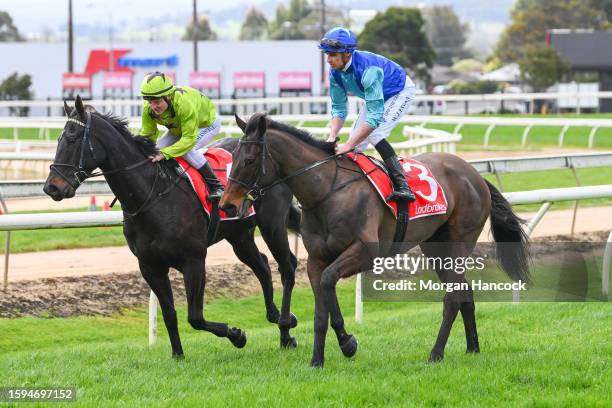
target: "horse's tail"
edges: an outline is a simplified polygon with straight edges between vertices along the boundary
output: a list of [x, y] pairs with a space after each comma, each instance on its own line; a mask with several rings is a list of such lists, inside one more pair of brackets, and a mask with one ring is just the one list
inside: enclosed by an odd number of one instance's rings
[[490, 214], [491, 222], [491, 229], [496, 245], [496, 257], [502, 268], [509, 277], [515, 281], [520, 280], [524, 282], [529, 282], [529, 265], [530, 261], [529, 250], [529, 238], [522, 227], [525, 222], [514, 213], [510, 204], [493, 184], [487, 181], [486, 182], [489, 188], [492, 202], [492, 206]]
[[300, 233], [301, 214], [302, 214], [301, 210], [296, 204], [292, 203], [289, 209], [288, 220], [288, 229], [298, 234]]

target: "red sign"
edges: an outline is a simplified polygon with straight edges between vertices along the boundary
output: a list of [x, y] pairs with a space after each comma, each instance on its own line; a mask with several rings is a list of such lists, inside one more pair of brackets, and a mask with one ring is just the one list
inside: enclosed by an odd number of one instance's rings
[[233, 75], [235, 89], [265, 89], [265, 72], [238, 72]]
[[91, 78], [88, 74], [82, 73], [63, 73], [62, 83], [63, 89], [91, 89]]
[[118, 60], [132, 50], [130, 49], [112, 49], [112, 57], [109, 51], [104, 49], [92, 49], [89, 55], [85, 70], [84, 72], [90, 75], [93, 75], [100, 71], [111, 71], [110, 66], [112, 60], [112, 71], [124, 71], [131, 72], [130, 68], [124, 67], [119, 65]]
[[220, 89], [220, 73], [214, 72], [192, 72], [190, 75], [189, 86], [200, 89]]
[[103, 88], [124, 89], [132, 89], [132, 72], [112, 71], [114, 72], [105, 72], [103, 78]]
[[311, 72], [301, 71], [295, 71], [291, 72], [279, 72], [279, 88], [282, 90], [288, 89], [295, 90], [311, 90], [312, 84], [312, 76]]

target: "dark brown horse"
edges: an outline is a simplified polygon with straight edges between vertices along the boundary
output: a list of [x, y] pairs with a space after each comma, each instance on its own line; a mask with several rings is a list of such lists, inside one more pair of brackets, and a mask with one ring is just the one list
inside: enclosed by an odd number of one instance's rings
[[[356, 354], [357, 344], [355, 337], [347, 333], [336, 294], [337, 281], [358, 273], [378, 255], [373, 246], [384, 255], [383, 248], [393, 240], [396, 222], [366, 178], [351, 160], [334, 155], [334, 144], [315, 139], [308, 133], [274, 121], [261, 114], [256, 114], [246, 123], [236, 118], [245, 134], [234, 154], [230, 181], [220, 204], [227, 211], [238, 211], [242, 217], [246, 211], [245, 196], [272, 186], [279, 182], [285, 182], [303, 206], [301, 231], [308, 254], [307, 271], [315, 298], [313, 366], [323, 366], [325, 339], [330, 319], [342, 352], [348, 357]], [[497, 248], [498, 261], [512, 279], [526, 281], [528, 276], [528, 240], [522, 229], [520, 220], [513, 212], [510, 205], [494, 186], [485, 181], [473, 167], [457, 156], [441, 153], [428, 153], [415, 157], [430, 168], [444, 190], [448, 201], [447, 214], [414, 219], [410, 223], [403, 239], [405, 249], [418, 245], [427, 257], [466, 257], [470, 255], [489, 215]], [[441, 360], [450, 331], [457, 314], [461, 312], [464, 322], [468, 352], [479, 352], [472, 288], [467, 291], [453, 291], [445, 295], [442, 321], [438, 336], [430, 355], [430, 361]], [[464, 275], [450, 270], [436, 270], [441, 281], [450, 283], [465, 282]], [[515, 242], [514, 246], [499, 245], [500, 242]]]
[[[290, 251], [287, 239], [287, 226], [298, 224], [291, 219], [299, 218], [299, 211], [291, 207], [292, 195], [287, 186], [279, 185], [257, 203], [255, 219], [222, 222], [213, 242], [208, 241], [209, 218], [205, 213], [188, 180], [177, 173], [174, 161], [151, 162], [147, 157], [158, 151], [155, 144], [148, 139], [133, 136], [128, 129], [126, 120], [99, 113], [83, 104], [81, 98], [77, 97], [74, 109], [64, 106], [68, 119], [59, 140], [54, 162], [44, 187], [44, 192], [57, 201], [72, 197], [83, 181], [91, 176], [94, 169], [100, 168], [113, 192], [122, 204], [124, 217], [123, 230], [130, 249], [138, 259], [142, 275], [158, 298], [171, 344], [173, 357], [183, 357], [173, 296], [168, 273], [171, 266], [183, 274], [188, 304], [188, 320], [193, 328], [210, 332], [220, 337], [227, 337], [235, 347], [243, 347], [247, 340], [244, 330], [204, 319], [205, 261], [208, 247], [223, 238], [230, 242], [237, 257], [252, 269], [262, 286], [268, 320], [279, 325], [281, 347], [293, 347], [297, 345], [289, 330], [297, 325], [297, 319], [290, 311], [290, 302], [297, 260]], [[254, 241], [255, 221], [279, 265], [283, 284], [283, 300], [280, 313], [274, 302], [270, 268], [266, 256], [260, 253]], [[237, 139], [218, 141], [215, 145], [231, 151], [237, 146]]]

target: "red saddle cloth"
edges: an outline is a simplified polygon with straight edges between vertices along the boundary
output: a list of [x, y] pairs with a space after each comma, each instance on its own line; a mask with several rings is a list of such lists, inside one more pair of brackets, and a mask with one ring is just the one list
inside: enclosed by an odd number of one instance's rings
[[[227, 177], [231, 170], [232, 160], [232, 154], [226, 150], [221, 148], [209, 148], [202, 150], [204, 155], [217, 176], [224, 187], [227, 185]], [[190, 166], [183, 158], [179, 157], [176, 160], [181, 168], [186, 171], [186, 175], [200, 200], [206, 213], [209, 217], [212, 210], [212, 204], [207, 200], [208, 192], [203, 178], [196, 168]], [[228, 217], [224, 210], [219, 210], [221, 221], [238, 219], [236, 217]], [[249, 216], [256, 214], [252, 205], [249, 211]]]
[[[409, 218], [411, 219], [440, 214], [446, 214], [448, 206], [444, 192], [441, 186], [436, 180], [430, 170], [422, 163], [416, 160], [410, 159], [405, 159], [398, 157], [403, 169], [408, 183], [415, 195], [416, 201], [409, 204]], [[371, 159], [367, 156], [362, 154], [358, 154], [356, 161], [364, 173], [375, 188], [381, 198], [397, 218], [397, 203], [394, 201], [387, 201], [386, 199], [393, 191], [391, 182], [387, 174]], [[354, 161], [354, 154], [348, 152], [347, 156]]]

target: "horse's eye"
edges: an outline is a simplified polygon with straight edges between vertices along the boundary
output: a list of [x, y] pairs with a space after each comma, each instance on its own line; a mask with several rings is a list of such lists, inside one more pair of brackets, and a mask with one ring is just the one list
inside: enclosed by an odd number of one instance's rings
[[253, 158], [245, 158], [244, 160], [244, 164], [247, 166], [252, 165], [254, 163], [255, 159]]

